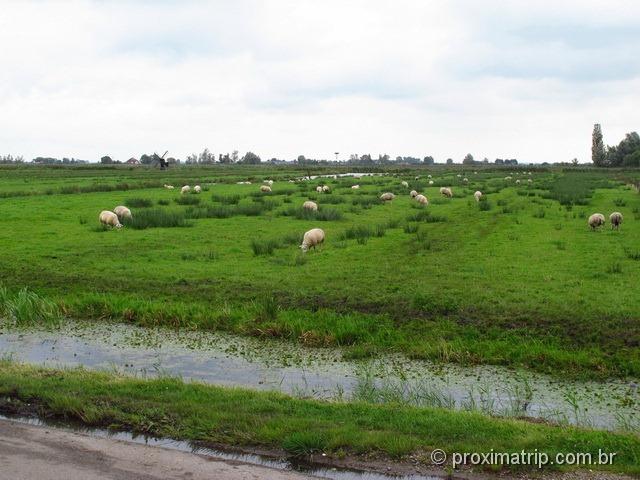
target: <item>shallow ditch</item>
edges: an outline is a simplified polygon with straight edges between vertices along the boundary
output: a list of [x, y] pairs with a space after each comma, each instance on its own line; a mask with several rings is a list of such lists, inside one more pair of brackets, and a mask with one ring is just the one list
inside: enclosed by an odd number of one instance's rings
[[636, 383], [627, 381], [587, 382], [569, 381], [529, 372], [489, 366], [464, 367], [409, 360], [400, 355], [382, 355], [366, 360], [343, 360], [341, 349], [313, 349], [278, 341], [266, 341], [211, 332], [177, 331], [161, 328], [144, 328], [124, 324], [68, 321], [61, 328], [52, 330], [31, 330], [0, 329], [0, 356], [20, 362], [55, 367], [76, 367], [109, 370], [143, 377], [174, 376], [219, 385], [247, 387], [260, 390], [276, 390], [300, 397], [333, 400], [361, 400], [376, 403], [391, 402], [481, 411], [492, 415], [530, 418], [611, 430], [640, 431], [640, 397]]

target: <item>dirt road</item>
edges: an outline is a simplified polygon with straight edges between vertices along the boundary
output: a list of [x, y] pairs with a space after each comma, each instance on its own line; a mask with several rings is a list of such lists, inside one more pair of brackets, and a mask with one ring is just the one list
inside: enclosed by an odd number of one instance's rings
[[235, 480], [254, 479], [277, 480], [300, 480], [314, 478], [299, 473], [283, 471], [237, 462], [217, 460], [195, 454], [102, 438], [51, 428], [27, 425], [10, 421], [0, 420], [0, 480], [6, 480], [166, 480], [182, 479], [195, 480]]

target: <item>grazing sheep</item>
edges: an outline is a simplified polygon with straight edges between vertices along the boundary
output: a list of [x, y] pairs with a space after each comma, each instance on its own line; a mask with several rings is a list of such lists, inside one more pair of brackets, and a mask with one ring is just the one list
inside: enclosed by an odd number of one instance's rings
[[420, 177], [419, 176], [415, 176], [415, 180], [419, 180]]
[[132, 218], [132, 215], [130, 209], [125, 206], [120, 205], [114, 208], [113, 212], [118, 216], [119, 220], [121, 220], [124, 218], [128, 218], [128, 219]]
[[164, 184], [164, 188], [167, 189], [174, 189], [174, 186], [172, 185]]
[[122, 224], [120, 223], [117, 215], [113, 212], [105, 210], [100, 213], [99, 217], [99, 221], [104, 225], [111, 226], [117, 228], [122, 228]]
[[266, 180], [262, 183], [269, 184], [267, 185], [272, 186], [274, 182], [273, 180]]
[[323, 230], [318, 228], [315, 228], [308, 231], [304, 234], [302, 243], [300, 246], [303, 252], [307, 252], [310, 247], [316, 248], [316, 247], [324, 242], [325, 238], [325, 234]]
[[519, 185], [521, 182], [518, 178], [515, 182], [516, 185]]
[[408, 182], [404, 181], [401, 182], [402, 187], [406, 188], [410, 187], [409, 186]]
[[612, 231], [615, 228], [617, 230], [622, 222], [623, 221], [623, 217], [621, 213], [619, 212], [613, 212], [609, 217], [611, 224]]
[[394, 194], [390, 192], [386, 192], [381, 195], [380, 198], [383, 201], [392, 201], [395, 197], [395, 195]]
[[418, 194], [415, 198], [416, 201], [420, 204], [424, 205], [428, 205], [428, 198], [421, 194]]
[[201, 193], [201, 189], [200, 185], [196, 185], [195, 187], [194, 185], [194, 193], [198, 194]]
[[450, 188], [446, 187], [441, 187], [440, 190], [440, 194], [448, 198], [452, 198], [453, 196], [452, 190]]
[[507, 176], [503, 178], [505, 179], [504, 180], [508, 181], [512, 180], [512, 177], [511, 176]]
[[330, 191], [330, 187], [326, 185], [325, 184], [322, 188], [322, 191], [325, 192], [325, 193]]
[[418, 193], [417, 191], [413, 190], [410, 193], [410, 197], [413, 198], [417, 197]]
[[527, 181], [529, 184], [533, 183], [532, 179], [528, 179]]
[[318, 186], [317, 185], [316, 190], [318, 193], [322, 193], [323, 191], [323, 190], [322, 186]]
[[271, 187], [266, 185], [262, 185], [260, 188], [260, 191], [264, 193], [270, 193], [272, 191]]
[[361, 187], [358, 185], [355, 185], [351, 186], [351, 189], [358, 189]]
[[592, 230], [596, 230], [596, 227], [597, 228], [604, 225], [605, 223], [605, 218], [603, 214], [597, 213], [595, 213], [590, 216], [588, 220], [588, 224], [591, 228]]
[[434, 183], [434, 181], [433, 180], [429, 180], [428, 183], [429, 185], [433, 185]]
[[464, 177], [466, 178], [463, 178], [463, 183], [468, 183], [468, 178]]
[[433, 178], [432, 177], [432, 175], [430, 174], [426, 177], [429, 179]]
[[457, 174], [457, 177], [460, 178], [463, 176], [461, 174]]
[[189, 193], [191, 189], [192, 188], [188, 185], [186, 185], [181, 188], [181, 194]]
[[475, 176], [476, 175], [479, 173], [476, 171], [473, 172]]
[[478, 191], [477, 190], [474, 194], [474, 197], [477, 202], [479, 202], [483, 195], [482, 192]]
[[311, 201], [305, 201], [303, 204], [303, 209], [312, 210], [312, 211], [316, 211], [318, 210], [318, 206], [315, 202]]

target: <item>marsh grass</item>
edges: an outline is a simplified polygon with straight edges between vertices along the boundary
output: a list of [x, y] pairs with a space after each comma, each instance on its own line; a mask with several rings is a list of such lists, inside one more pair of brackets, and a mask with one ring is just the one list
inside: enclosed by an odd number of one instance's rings
[[421, 222], [432, 223], [445, 222], [447, 221], [447, 217], [440, 215], [434, 215], [430, 212], [426, 210], [422, 210], [414, 214], [407, 216], [407, 221], [414, 222]]
[[290, 207], [280, 212], [279, 215], [291, 217], [298, 219], [305, 220], [333, 221], [342, 219], [343, 215], [341, 211], [333, 208], [325, 208], [321, 206], [317, 211], [312, 210], [301, 207]]
[[53, 302], [26, 288], [21, 289], [16, 293], [12, 293], [4, 286], [0, 284], [0, 320], [4, 319], [13, 325], [23, 327], [23, 326], [42, 325], [51, 327], [59, 325], [62, 319], [62, 315], [58, 306]]
[[170, 201], [166, 199], [159, 199], [157, 203], [162, 206], [168, 206], [170, 205]]
[[191, 206], [200, 204], [201, 198], [195, 195], [187, 194], [189, 195], [182, 195], [178, 197], [174, 200], [176, 204], [183, 205], [191, 205]]
[[192, 223], [188, 222], [185, 213], [181, 211], [171, 211], [166, 209], [156, 208], [139, 210], [132, 218], [127, 218], [123, 219], [123, 226], [138, 230], [152, 228], [192, 227]]
[[256, 239], [252, 239], [250, 243], [253, 252], [255, 256], [266, 255], [272, 255], [276, 249], [280, 246], [280, 242], [275, 239], [268, 239], [262, 240]]
[[213, 195], [212, 196], [212, 200], [216, 202], [222, 203], [224, 205], [234, 205], [238, 204], [243, 197], [240, 195], [223, 195], [215, 194]]
[[125, 200], [125, 205], [131, 208], [147, 208], [153, 206], [153, 200], [147, 198], [137, 197], [133, 197]]

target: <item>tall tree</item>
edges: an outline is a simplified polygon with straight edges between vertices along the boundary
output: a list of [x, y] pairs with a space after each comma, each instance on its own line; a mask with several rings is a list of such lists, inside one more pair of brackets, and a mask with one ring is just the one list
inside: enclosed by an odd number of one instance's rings
[[603, 137], [601, 128], [600, 124], [595, 124], [594, 127], [592, 137], [592, 160], [595, 166], [606, 166], [607, 162], [607, 157], [603, 141]]

